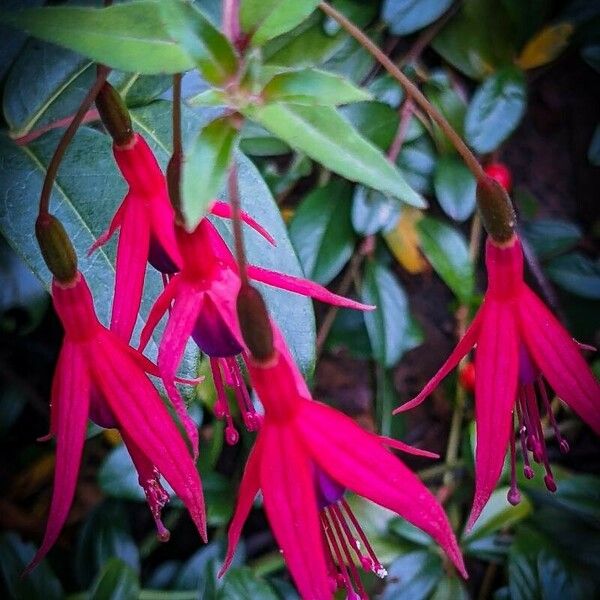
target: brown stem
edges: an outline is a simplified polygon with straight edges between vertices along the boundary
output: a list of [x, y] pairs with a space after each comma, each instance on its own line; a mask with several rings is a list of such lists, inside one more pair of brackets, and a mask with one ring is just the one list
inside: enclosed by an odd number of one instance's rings
[[39, 215], [48, 214], [49, 210], [50, 195], [58, 170], [67, 148], [77, 130], [94, 101], [98, 93], [104, 84], [108, 76], [110, 69], [101, 65], [98, 70], [98, 74], [95, 81], [82, 102], [79, 108], [63, 135], [55, 150], [47, 169], [40, 197], [39, 206]]
[[238, 264], [241, 282], [244, 288], [248, 284], [248, 280], [244, 247], [243, 233], [241, 217], [241, 204], [239, 192], [237, 168], [234, 162], [229, 169], [228, 180], [228, 188], [229, 198], [232, 208], [232, 217], [235, 251]]
[[181, 122], [181, 83], [182, 77], [181, 73], [178, 73], [173, 76], [173, 92], [172, 115], [172, 123], [173, 131], [172, 135], [173, 139], [173, 154], [182, 154]]
[[444, 117], [427, 99], [422, 93], [402, 71], [357, 27], [341, 13], [322, 0], [318, 7], [324, 12], [335, 20], [370, 53], [374, 56], [377, 61], [402, 85], [407, 95], [425, 112], [433, 119], [450, 140], [478, 181], [485, 178], [485, 174], [477, 159], [462, 139]]
[[400, 120], [395, 137], [388, 151], [388, 157], [390, 161], [395, 163], [403, 144], [414, 109], [414, 104], [411, 99], [407, 98], [402, 105], [400, 112]]

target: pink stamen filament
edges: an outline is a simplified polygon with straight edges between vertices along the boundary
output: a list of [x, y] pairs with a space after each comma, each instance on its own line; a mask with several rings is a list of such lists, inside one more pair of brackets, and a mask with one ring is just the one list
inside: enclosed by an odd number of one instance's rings
[[235, 357], [223, 357], [219, 358], [211, 357], [210, 364], [217, 396], [217, 400], [214, 407], [215, 416], [226, 421], [225, 435], [227, 443], [233, 445], [239, 441], [239, 434], [234, 425], [225, 389], [225, 383], [234, 390], [237, 404], [243, 421], [248, 431], [256, 431], [260, 426], [261, 420], [255, 409], [249, 394], [239, 366]]
[[511, 480], [510, 489], [507, 495], [507, 499], [509, 503], [513, 505], [517, 505], [520, 501], [520, 493], [517, 486], [516, 477], [516, 449], [515, 438], [514, 434], [510, 436], [510, 456], [511, 476]]
[[368, 599], [358, 572], [354, 563], [347, 540], [347, 536], [345, 536], [339, 521], [338, 515], [335, 510], [336, 506], [332, 505], [326, 510], [329, 520], [333, 524], [337, 538], [343, 550], [350, 573], [355, 585], [354, 589], [356, 590], [360, 598], [366, 598]]
[[329, 543], [329, 549], [335, 557], [335, 562], [337, 563], [339, 571], [340, 583], [346, 590], [349, 598], [351, 598], [354, 593], [354, 589], [340, 549], [326, 514], [326, 511], [322, 511], [321, 516], [321, 522]]
[[372, 570], [378, 577], [385, 577], [387, 573], [383, 566], [379, 561], [365, 534], [347, 502], [345, 498], [341, 498], [340, 503], [358, 535], [368, 554], [368, 558], [363, 556], [363, 559], [371, 561], [371, 564], [367, 567], [365, 562], [361, 560], [364, 568]]
[[552, 428], [556, 438], [559, 443], [559, 446], [561, 453], [566, 454], [569, 450], [569, 445], [562, 435], [559, 428], [549, 400], [544, 382], [540, 379], [537, 383], [539, 393], [541, 397]]

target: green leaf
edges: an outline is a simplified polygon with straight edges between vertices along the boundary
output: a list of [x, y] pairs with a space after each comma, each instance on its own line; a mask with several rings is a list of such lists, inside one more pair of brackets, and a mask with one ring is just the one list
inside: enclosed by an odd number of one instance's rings
[[211, 203], [220, 191], [224, 183], [238, 139], [238, 131], [229, 119], [225, 117], [215, 120], [203, 127], [191, 146], [185, 150], [182, 179], [182, 204], [188, 230], [192, 231], [206, 213]]
[[429, 139], [424, 136], [411, 143], [404, 145], [397, 159], [397, 163], [409, 184], [416, 190], [421, 193], [426, 194], [432, 191], [432, 181], [437, 159], [433, 145]]
[[[465, 99], [454, 89], [452, 80], [445, 71], [435, 71], [427, 82], [424, 87], [424, 91], [427, 97], [430, 101], [444, 116], [459, 135], [464, 136], [464, 124], [467, 107]], [[452, 143], [442, 131], [437, 124], [432, 123], [432, 133], [438, 147], [445, 153], [455, 153], [455, 149]]]
[[571, 222], [557, 219], [536, 219], [535, 221], [527, 222], [522, 225], [522, 230], [525, 237], [532, 246], [536, 254], [540, 259], [544, 259], [554, 255], [559, 254], [571, 249], [577, 245], [583, 234], [579, 226]]
[[387, 104], [393, 108], [398, 108], [400, 105], [404, 97], [404, 93], [400, 84], [390, 74], [385, 73], [372, 81], [368, 86], [369, 91], [371, 92], [377, 101]]
[[113, 502], [104, 502], [95, 508], [88, 516], [79, 532], [75, 556], [75, 574], [80, 584], [87, 587], [106, 562], [115, 556], [120, 559], [136, 572], [139, 572], [140, 562], [138, 549], [129, 531], [129, 523], [120, 504]]
[[384, 266], [374, 261], [369, 261], [365, 270], [361, 292], [361, 298], [364, 303], [376, 305], [376, 310], [363, 313], [374, 357], [380, 363], [386, 367], [390, 367], [397, 363], [406, 351], [415, 347], [421, 342], [421, 337], [415, 331], [410, 314], [406, 294], [392, 273]]
[[22, 28], [37, 37], [75, 51], [91, 59], [125, 71], [153, 74], [182, 72], [197, 66], [207, 81], [218, 84], [223, 83], [233, 75], [237, 68], [237, 59], [227, 38], [198, 10], [191, 4], [182, 0], [163, 2], [159, 0], [134, 0], [134, 1], [105, 8], [67, 6], [39, 8], [10, 13], [3, 13], [2, 18], [11, 25]]
[[170, 37], [182, 47], [192, 59], [206, 81], [217, 85], [226, 83], [237, 71], [238, 63], [234, 50], [226, 36], [213, 25], [195, 5], [177, 0], [172, 0], [168, 2], [160, 1], [160, 11], [161, 19]]
[[290, 153], [291, 151], [288, 145], [283, 142], [259, 125], [251, 121], [246, 120], [241, 131], [240, 147], [243, 152], [255, 156], [276, 156]]
[[379, 102], [363, 102], [344, 107], [339, 112], [356, 128], [361, 135], [378, 147], [383, 150], [387, 150], [391, 144], [395, 136], [399, 121], [398, 113], [386, 104]]
[[488, 78], [477, 90], [468, 108], [465, 123], [465, 130], [467, 141], [478, 153], [486, 153], [495, 150], [514, 131], [524, 114], [526, 106], [526, 97], [525, 78], [523, 72], [515, 67], [507, 67], [498, 71]]
[[258, 46], [264, 45], [268, 40], [292, 30], [309, 16], [319, 4], [319, 0], [242, 0], [240, 7], [240, 20], [243, 31], [251, 35], [251, 41], [253, 45]]
[[327, 105], [332, 106], [368, 100], [372, 97], [367, 91], [357, 87], [352, 83], [340, 76], [332, 73], [315, 69], [304, 69], [293, 71], [288, 71], [275, 75], [262, 90], [262, 95], [266, 103], [277, 101], [289, 102], [296, 104], [319, 105]]
[[381, 600], [394, 600], [401, 597], [413, 600], [426, 600], [437, 586], [444, 574], [441, 557], [436, 553], [421, 550], [406, 554], [393, 562], [388, 570], [387, 583], [380, 597]]
[[217, 597], [220, 600], [246, 600], [252, 598], [263, 600], [279, 600], [279, 596], [267, 582], [254, 574], [253, 570], [247, 567], [231, 569], [224, 577], [222, 587]]
[[425, 202], [406, 182], [400, 173], [377, 148], [362, 137], [334, 108], [295, 106], [283, 104], [274, 104], [266, 106], [249, 108], [246, 112], [247, 116], [253, 119], [294, 147], [304, 152], [325, 166], [350, 180], [359, 182], [394, 196], [406, 203], [421, 207], [425, 206]]
[[155, 0], [134, 0], [134, 1], [103, 8], [65, 6], [36, 8], [10, 13], [2, 13], [0, 19], [12, 26], [23, 29], [34, 36], [76, 51], [93, 60], [121, 70], [151, 74], [160, 73], [176, 73], [189, 70], [195, 66], [194, 59], [180, 42], [174, 40], [172, 27], [178, 24], [176, 19], [168, 20], [168, 16], [175, 17], [177, 8], [163, 10], [166, 4], [184, 6], [183, 0], [176, 0], [166, 3]]
[[99, 575], [90, 592], [89, 596], [90, 600], [129, 600], [138, 597], [140, 590], [139, 580], [137, 575], [128, 564], [117, 558], [110, 558]]
[[469, 600], [470, 596], [462, 580], [456, 576], [448, 576], [446, 575], [438, 582], [436, 590], [431, 597], [431, 600]]
[[479, 518], [468, 533], [462, 537], [465, 545], [465, 549], [468, 549], [469, 543], [495, 533], [500, 530], [511, 526], [522, 520], [532, 513], [533, 509], [533, 505], [526, 496], [522, 494], [520, 503], [515, 506], [511, 505], [507, 499], [508, 487], [503, 487], [494, 491]]
[[340, 272], [351, 256], [355, 245], [355, 237], [350, 220], [350, 203], [351, 185], [342, 180], [334, 180], [325, 186], [314, 190], [301, 201], [290, 225], [289, 232], [290, 238], [303, 267], [306, 277], [324, 285], [328, 284]]
[[509, 15], [504, 2], [493, 0], [464, 0], [459, 10], [435, 37], [432, 43], [433, 48], [448, 62], [471, 78], [482, 79], [497, 68], [512, 64], [517, 51], [517, 41], [518, 33], [512, 20]]
[[600, 261], [591, 259], [580, 253], [574, 252], [563, 256], [558, 257], [549, 262], [546, 268], [546, 271], [550, 279], [566, 290], [579, 296], [592, 299], [600, 299]]
[[420, 235], [421, 248], [426, 257], [440, 277], [453, 292], [462, 303], [469, 303], [474, 293], [474, 273], [466, 242], [462, 234], [452, 227], [430, 217], [425, 217], [416, 224]]
[[352, 206], [352, 225], [357, 232], [365, 236], [374, 234], [384, 229], [394, 225], [397, 221], [400, 213], [401, 207], [400, 203], [396, 200], [371, 189], [356, 185], [353, 197]]
[[439, 18], [452, 4], [452, 0], [385, 0], [382, 12], [382, 18], [388, 25], [392, 33], [396, 35], [404, 35], [412, 33], [430, 24]]
[[35, 555], [35, 549], [32, 543], [24, 543], [16, 533], [10, 532], [3, 532], [0, 536], [0, 578], [1, 588], [5, 593], [7, 598], [22, 599], [44, 598], [44, 600], [59, 600], [64, 598], [64, 593], [60, 582], [46, 561], [42, 561], [38, 567], [24, 578], [23, 571]]
[[456, 154], [441, 156], [434, 171], [434, 188], [438, 202], [448, 216], [457, 221], [462, 222], [469, 218], [475, 209], [476, 195], [475, 197], [476, 185], [475, 178], [463, 161]]
[[[76, 112], [88, 89], [92, 86], [96, 73], [95, 64], [82, 56], [53, 44], [30, 38], [26, 43], [15, 60], [8, 74], [4, 90], [3, 105], [5, 118], [9, 127], [9, 135], [13, 138], [21, 137], [33, 130], [40, 130], [52, 123], [72, 115]], [[171, 86], [171, 77], [162, 75], [154, 76], [112, 71], [109, 76], [109, 82], [122, 94], [127, 105], [134, 106], [150, 102]]]

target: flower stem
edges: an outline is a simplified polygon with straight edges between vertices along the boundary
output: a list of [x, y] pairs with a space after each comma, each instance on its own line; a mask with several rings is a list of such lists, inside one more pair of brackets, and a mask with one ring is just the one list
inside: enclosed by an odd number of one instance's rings
[[181, 122], [181, 83], [182, 77], [181, 73], [178, 73], [173, 76], [173, 91], [172, 114], [172, 124], [173, 130], [172, 134], [173, 148], [173, 154], [182, 154]]
[[237, 168], [234, 162], [229, 169], [228, 180], [228, 188], [229, 198], [232, 209], [232, 216], [235, 250], [242, 286], [248, 285], [248, 279], [246, 267], [246, 259], [244, 247], [243, 233], [241, 217], [241, 204], [239, 192]]
[[478, 180], [485, 178], [485, 174], [479, 162], [463, 140], [439, 111], [435, 108], [412, 82], [362, 31], [341, 13], [325, 2], [321, 1], [318, 8], [334, 19], [372, 55], [402, 86], [407, 94], [442, 130], [462, 157], [467, 166]]
[[50, 195], [58, 170], [68, 146], [81, 123], [88, 112], [98, 93], [104, 84], [108, 76], [110, 69], [104, 66], [99, 66], [96, 79], [64, 133], [55, 150], [47, 169], [40, 197], [39, 206], [39, 215], [48, 214], [49, 210]]

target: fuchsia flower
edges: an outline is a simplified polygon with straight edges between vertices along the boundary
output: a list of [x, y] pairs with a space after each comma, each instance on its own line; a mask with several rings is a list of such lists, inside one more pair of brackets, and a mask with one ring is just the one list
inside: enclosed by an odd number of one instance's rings
[[515, 236], [508, 242], [500, 246], [488, 238], [486, 246], [486, 263], [488, 274], [488, 286], [483, 303], [471, 325], [446, 362], [416, 398], [396, 409], [395, 413], [405, 411], [421, 403], [476, 344], [475, 369], [475, 401], [477, 432], [475, 497], [467, 527], [473, 525], [487, 502], [500, 476], [507, 449], [510, 444], [511, 464], [511, 487], [508, 498], [513, 504], [519, 501], [515, 472], [515, 439], [513, 416], [515, 407], [526, 478], [534, 477], [527, 454], [530, 450], [535, 461], [544, 465], [546, 487], [553, 492], [556, 488], [548, 458], [540, 416], [541, 410], [546, 411], [563, 453], [569, 446], [561, 436], [552, 413], [544, 378], [559, 397], [600, 435], [600, 385], [581, 355], [578, 345], [523, 280], [523, 253], [519, 239]]
[[[182, 261], [181, 271], [173, 276], [151, 310], [140, 338], [140, 350], [145, 347], [153, 330], [167, 310], [171, 309], [158, 352], [158, 367], [170, 398], [180, 414], [185, 415], [185, 407], [173, 381], [188, 339], [192, 337], [201, 350], [208, 355], [217, 393], [215, 416], [226, 419], [226, 441], [231, 444], [237, 443], [239, 435], [234, 426], [224, 389], [224, 382], [234, 389], [244, 424], [250, 430], [257, 430], [261, 419], [256, 412], [247, 391], [236, 357], [242, 353], [244, 346], [239, 329], [235, 303], [240, 286], [240, 280], [237, 264], [230, 250], [212, 223], [204, 218], [191, 234], [178, 226], [176, 230]], [[373, 308], [331, 293], [324, 287], [306, 280], [249, 265], [246, 271], [250, 279], [340, 306], [369, 310]], [[187, 429], [190, 438], [197, 449], [197, 430], [190, 425]]]
[[415, 475], [384, 446], [391, 446], [415, 454], [433, 456], [391, 439], [381, 437], [363, 430], [350, 418], [327, 406], [313, 400], [280, 335], [275, 331], [275, 354], [266, 364], [259, 364], [249, 357], [248, 364], [252, 384], [264, 406], [264, 421], [247, 463], [240, 488], [237, 506], [230, 526], [228, 550], [220, 575], [224, 573], [230, 564], [244, 524], [258, 491], [262, 490], [265, 511], [289, 569], [302, 597], [307, 600], [330, 599], [337, 587], [345, 589], [349, 598], [367, 598], [354, 562], [382, 577], [386, 574], [344, 497], [347, 488], [397, 513], [432, 536], [443, 548], [462, 575], [467, 577], [460, 550], [443, 510], [434, 497]]
[[[169, 198], [166, 180], [151, 149], [141, 135], [134, 133], [129, 142], [123, 145], [113, 144], [114, 157], [123, 177], [128, 184], [129, 190], [113, 218], [107, 231], [92, 246], [90, 253], [107, 242], [120, 227], [120, 233], [117, 250], [115, 290], [110, 328], [126, 341], [130, 340], [140, 307], [147, 263], [162, 273], [165, 283], [171, 275], [179, 271], [182, 261], [175, 237], [174, 226], [174, 212]], [[231, 207], [226, 202], [215, 202], [210, 210], [212, 214], [226, 218], [232, 218]], [[241, 218], [271, 239], [247, 214], [243, 213]]]
[[106, 329], [97, 319], [90, 291], [83, 276], [78, 272], [73, 281], [64, 284], [53, 280], [52, 295], [55, 309], [66, 331], [52, 385], [50, 431], [47, 437], [56, 435], [56, 467], [53, 493], [46, 532], [41, 546], [27, 569], [32, 569], [39, 563], [55, 542], [66, 519], [74, 496], [88, 417], [101, 426], [118, 428], [135, 465], [161, 539], [166, 540], [169, 534], [160, 520], [161, 509], [169, 498], [159, 481], [162, 474], [187, 508], [202, 538], [206, 542], [206, 529], [204, 503], [200, 479], [191, 455], [175, 424], [145, 371], [156, 374], [156, 367], [111, 331]]

